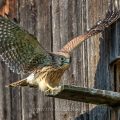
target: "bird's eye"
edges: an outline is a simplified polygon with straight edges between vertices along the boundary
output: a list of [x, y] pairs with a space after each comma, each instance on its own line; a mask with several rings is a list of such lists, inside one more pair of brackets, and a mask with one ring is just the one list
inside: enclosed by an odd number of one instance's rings
[[61, 61], [64, 61], [66, 59], [63, 57], [61, 57]]

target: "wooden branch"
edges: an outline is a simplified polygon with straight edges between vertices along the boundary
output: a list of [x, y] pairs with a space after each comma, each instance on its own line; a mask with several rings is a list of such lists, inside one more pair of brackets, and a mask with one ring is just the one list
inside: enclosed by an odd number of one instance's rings
[[87, 103], [98, 104], [104, 104], [110, 106], [119, 106], [120, 104], [120, 93], [111, 91], [96, 89], [86, 88], [74, 86], [64, 85], [60, 87], [56, 92], [52, 93], [47, 93], [46, 95], [51, 97], [65, 99], [70, 100], [83, 102]]

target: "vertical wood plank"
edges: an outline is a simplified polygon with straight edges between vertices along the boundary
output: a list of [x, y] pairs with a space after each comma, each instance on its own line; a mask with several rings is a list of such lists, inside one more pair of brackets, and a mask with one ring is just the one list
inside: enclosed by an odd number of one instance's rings
[[[21, 120], [21, 105], [20, 100], [21, 102], [21, 96], [19, 90], [20, 89], [16, 90], [7, 88], [5, 88], [5, 85], [9, 84], [9, 83], [14, 81], [18, 79], [18, 78], [17, 74], [11, 72], [3, 62], [1, 62], [0, 65], [0, 84], [1, 82], [0, 87], [0, 92], [1, 90], [0, 96], [1, 100], [0, 101], [0, 119], [2, 120], [6, 119], [4, 120], [13, 120], [18, 119], [16, 120]], [[7, 3], [7, 5], [9, 13], [12, 18], [14, 17], [14, 11], [16, 11], [15, 5], [16, 5], [15, 1], [10, 2], [9, 0], [6, 1], [9, 3], [11, 3], [11, 5], [9, 4], [9, 7]], [[12, 10], [10, 9], [10, 5], [12, 8]]]
[[[51, 0], [36, 0], [37, 14], [37, 27], [36, 25], [37, 33], [37, 37], [40, 42], [47, 51], [52, 51], [52, 25], [51, 6], [52, 8], [51, 4]], [[37, 100], [37, 107], [38, 115], [38, 119], [45, 119], [54, 120], [54, 100], [51, 98], [45, 96], [44, 93], [43, 93], [39, 91], [38, 93]]]
[[[110, 60], [112, 60], [118, 57], [119, 55], [120, 57], [120, 53], [119, 51], [120, 45], [119, 41], [120, 37], [120, 31], [119, 26], [120, 28], [120, 23], [119, 21], [117, 22], [116, 23], [112, 25], [111, 35], [110, 44]], [[119, 92], [120, 92], [120, 86], [119, 88], [120, 82], [120, 65], [119, 63], [113, 66], [110, 66], [113, 68], [112, 73], [113, 77], [112, 75], [113, 79], [112, 77], [113, 85], [113, 90]], [[111, 119], [114, 120], [114, 119], [119, 120], [120, 118], [120, 108], [119, 106], [117, 107], [112, 109], [111, 114]], [[117, 2], [117, 6], [119, 10], [120, 8], [120, 2], [117, 0], [113, 0]]]
[[[24, 0], [20, 0], [19, 3], [19, 12], [18, 10], [19, 17], [18, 15], [19, 19], [20, 25], [25, 29], [29, 31], [30, 33], [35, 34], [36, 21], [35, 10], [35, 2], [33, 1]], [[33, 120], [37, 119], [37, 116], [34, 114], [37, 114], [33, 111], [35, 110], [37, 91], [33, 89], [27, 88], [22, 88], [21, 92], [22, 96], [21, 95], [22, 99], [21, 101], [22, 109], [22, 114], [21, 112], [22, 118], [24, 120]]]
[[[19, 6], [20, 4], [19, 9], [20, 21], [21, 25], [25, 28], [31, 33], [35, 35], [37, 35], [38, 39], [43, 46], [45, 48], [50, 51], [51, 49], [51, 27], [50, 6], [50, 1], [47, 0], [42, 1], [44, 0], [37, 1], [39, 0], [33, 1], [35, 0], [30, 1], [26, 0], [21, 0]], [[26, 88], [25, 87], [22, 91], [22, 119], [28, 120], [44, 119], [50, 118], [48, 119], [53, 120], [53, 100], [54, 99], [45, 97], [44, 94], [37, 90]]]

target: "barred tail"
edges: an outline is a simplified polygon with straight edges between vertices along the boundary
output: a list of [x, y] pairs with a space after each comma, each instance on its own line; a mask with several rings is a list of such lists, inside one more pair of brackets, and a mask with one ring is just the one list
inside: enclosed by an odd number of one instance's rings
[[5, 86], [8, 87], [13, 87], [24, 86], [28, 86], [30, 84], [26, 82], [28, 81], [25, 79], [21, 79], [23, 80], [20, 80], [16, 82], [14, 82], [8, 85]]

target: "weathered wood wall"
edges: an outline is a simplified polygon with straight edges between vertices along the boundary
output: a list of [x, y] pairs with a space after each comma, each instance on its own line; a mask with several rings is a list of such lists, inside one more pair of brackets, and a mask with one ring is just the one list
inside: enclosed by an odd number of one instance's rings
[[[17, 0], [15, 4], [12, 3], [12, 0], [9, 1], [15, 10], [10, 11], [12, 17], [16, 15], [17, 19], [24, 28], [36, 36], [40, 42], [47, 50], [52, 51], [56, 51], [60, 48], [72, 38], [83, 33], [93, 25], [99, 19], [104, 17], [109, 5], [110, 0]], [[55, 99], [44, 96], [45, 94], [36, 89], [28, 88], [15, 88], [13, 89], [5, 88], [5, 85], [20, 78], [20, 77], [8, 70], [5, 64], [1, 61], [0, 68], [0, 120], [115, 120], [119, 119], [117, 114], [119, 110], [103, 106], [95, 106], [95, 105], [76, 102], [65, 100]], [[61, 84], [73, 84], [79, 86], [111, 90], [114, 90], [114, 82], [109, 65], [110, 57], [110, 33], [111, 31], [109, 27], [109, 30], [107, 30], [101, 34], [91, 38], [83, 43], [73, 52], [71, 68], [69, 69], [63, 77]]]

